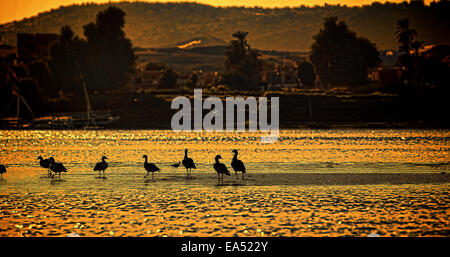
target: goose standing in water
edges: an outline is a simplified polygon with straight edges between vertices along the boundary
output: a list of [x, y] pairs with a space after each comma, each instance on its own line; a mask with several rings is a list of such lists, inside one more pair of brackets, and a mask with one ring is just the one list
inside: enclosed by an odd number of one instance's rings
[[6, 167], [5, 166], [0, 164], [0, 180], [3, 180], [2, 175], [3, 177], [3, 173], [6, 173]]
[[144, 166], [145, 170], [146, 168], [147, 174], [143, 177], [145, 178], [150, 174], [148, 173], [152, 172], [152, 178], [154, 182], [154, 172], [159, 171], [160, 173], [160, 170], [156, 165], [152, 163], [148, 163], [148, 159], [147, 155], [144, 155], [143, 158], [145, 159]]
[[241, 171], [242, 173], [242, 178], [244, 181], [244, 174], [246, 173], [246, 169], [244, 163], [240, 160], [237, 159], [238, 153], [238, 151], [237, 150], [233, 150], [234, 156], [232, 160], [231, 165], [234, 170], [236, 174], [236, 178], [238, 179], [238, 171]]
[[187, 172], [187, 176], [189, 176], [191, 173], [192, 168], [196, 169], [196, 167], [193, 160], [194, 159], [188, 158], [187, 153], [188, 153], [188, 149], [185, 149], [185, 154], [184, 158], [182, 162], [183, 166], [185, 167]]
[[96, 164], [94, 168], [94, 171], [99, 171], [99, 177], [101, 177], [101, 173], [103, 170], [103, 175], [104, 179], [106, 177], [105, 175], [105, 171], [108, 167], [108, 165], [106, 161], [104, 160], [109, 158], [105, 157], [104, 155], [101, 160], [102, 160], [102, 161]]
[[48, 171], [48, 177], [51, 177], [52, 175], [51, 171], [49, 167], [50, 167], [50, 158], [46, 159], [42, 159], [44, 158], [40, 156], [36, 159], [40, 160], [39, 162], [40, 166], [47, 169]]
[[170, 165], [171, 167], [178, 168], [180, 166], [180, 162], [178, 162], [178, 163]]
[[60, 181], [61, 172], [67, 172], [67, 170], [62, 163], [56, 163], [53, 157], [50, 157], [50, 167], [49, 165], [50, 170], [54, 172], [55, 173], [52, 177], [53, 179], [57, 172], [59, 175], [59, 179]]
[[223, 183], [223, 175], [225, 174], [229, 176], [230, 176], [230, 173], [227, 168], [225, 164], [218, 162], [220, 161], [218, 160], [223, 158], [219, 155], [218, 154], [215, 158], [215, 162], [213, 166], [216, 171], [218, 175], [219, 183], [222, 180]]

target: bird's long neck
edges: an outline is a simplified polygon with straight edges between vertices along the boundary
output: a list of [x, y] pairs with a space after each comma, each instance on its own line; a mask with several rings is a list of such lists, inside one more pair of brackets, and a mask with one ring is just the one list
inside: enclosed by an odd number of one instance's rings
[[234, 156], [233, 159], [237, 159], [238, 153], [236, 152], [234, 152]]
[[103, 157], [102, 160], [103, 163], [107, 162], [104, 160], [107, 159]]
[[216, 157], [215, 159], [216, 163], [220, 163], [219, 160], [220, 159]]
[[187, 155], [188, 151], [186, 150], [185, 150], [185, 156], [184, 157], [185, 159], [189, 157]]
[[144, 157], [145, 161], [145, 163], [148, 163], [147, 158], [148, 157]]

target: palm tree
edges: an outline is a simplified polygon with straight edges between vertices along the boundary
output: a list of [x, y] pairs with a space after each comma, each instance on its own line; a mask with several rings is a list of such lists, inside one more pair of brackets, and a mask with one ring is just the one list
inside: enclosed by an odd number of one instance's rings
[[[398, 61], [402, 68], [402, 72], [405, 80], [409, 83], [413, 82], [417, 76], [414, 66], [418, 66], [418, 51], [422, 46], [424, 42], [416, 40], [417, 34], [416, 30], [410, 28], [409, 19], [404, 19], [399, 21], [398, 21], [395, 32], [396, 37], [399, 44], [399, 50], [404, 53], [400, 56]], [[411, 50], [413, 51], [413, 55], [411, 54]]]
[[417, 56], [419, 55], [419, 49], [424, 45], [424, 41], [415, 40], [411, 43], [411, 47], [414, 55]]
[[258, 77], [261, 63], [258, 59], [259, 53], [251, 48], [246, 39], [249, 32], [241, 31], [237, 31], [231, 35], [236, 39], [230, 41], [226, 55], [225, 66], [224, 83], [233, 88], [239, 88], [241, 89], [255, 86], [258, 82]]
[[395, 34], [397, 38], [398, 43], [400, 44], [399, 49], [409, 55], [410, 53], [411, 45], [413, 41], [417, 36], [417, 32], [415, 29], [411, 29], [409, 26], [409, 19], [405, 19], [398, 21], [396, 28]]
[[242, 48], [243, 50], [246, 47], [250, 47], [247, 42], [246, 38], [249, 32], [241, 31], [237, 31], [231, 35], [236, 38], [237, 38], [239, 44]]

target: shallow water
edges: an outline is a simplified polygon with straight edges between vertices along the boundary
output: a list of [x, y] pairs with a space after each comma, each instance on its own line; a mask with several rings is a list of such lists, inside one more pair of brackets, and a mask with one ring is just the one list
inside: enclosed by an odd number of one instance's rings
[[[365, 174], [391, 173], [408, 174], [437, 174], [450, 172], [449, 143], [450, 133], [446, 130], [283, 130], [277, 143], [269, 144], [260, 143], [261, 133], [179, 133], [158, 130], [52, 131], [0, 131], [0, 163], [6, 165], [8, 170], [0, 184], [0, 236], [65, 236], [71, 233], [89, 236], [288, 236], [363, 236], [372, 233], [388, 236], [449, 235], [449, 189], [448, 176], [427, 182], [415, 181], [410, 184], [393, 185], [375, 181], [358, 184], [359, 175], [363, 181]], [[235, 175], [225, 178], [225, 186], [218, 186], [212, 166], [216, 153], [223, 157], [222, 162], [229, 166], [232, 156], [231, 149], [237, 149], [248, 170], [248, 180], [237, 182]], [[40, 167], [36, 158], [41, 155], [45, 158], [52, 156], [68, 168], [69, 173], [63, 173], [61, 181], [45, 178], [46, 170]], [[189, 148], [189, 157], [193, 158], [197, 166], [192, 179], [186, 179], [183, 167], [176, 169], [168, 166], [182, 160], [185, 148]], [[331, 183], [310, 176], [307, 183], [297, 174], [354, 174], [352, 182], [344, 176]], [[163, 170], [155, 175], [156, 181], [144, 179], [143, 154]], [[107, 179], [100, 179], [92, 169], [103, 155], [108, 156]], [[267, 183], [259, 178], [265, 173], [269, 179], [279, 179], [282, 183]]]
[[36, 159], [38, 155], [46, 158], [53, 156], [70, 170], [70, 174], [90, 174], [95, 163], [99, 161], [102, 155], [106, 155], [111, 167], [107, 172], [113, 174], [128, 174], [142, 173], [143, 154], [149, 155], [149, 160], [167, 171], [178, 171], [167, 166], [183, 159], [185, 147], [189, 149], [189, 156], [195, 160], [198, 169], [194, 172], [210, 172], [215, 155], [221, 154], [224, 163], [230, 163], [232, 156], [231, 149], [239, 149], [239, 158], [243, 160], [252, 173], [271, 172], [375, 172], [381, 171], [408, 172], [435, 172], [448, 171], [450, 167], [449, 148], [450, 131], [445, 130], [282, 130], [278, 143], [266, 144], [260, 142], [261, 133], [176, 133], [171, 131], [153, 130], [73, 131], [0, 131], [0, 163], [7, 165], [12, 174], [11, 179], [40, 175], [42, 172]]

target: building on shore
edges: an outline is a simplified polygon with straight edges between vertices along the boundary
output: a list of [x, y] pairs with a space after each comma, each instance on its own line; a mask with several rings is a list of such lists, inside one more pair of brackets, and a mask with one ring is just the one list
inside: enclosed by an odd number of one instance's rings
[[298, 67], [296, 63], [292, 61], [288, 62], [287, 60], [282, 63], [275, 66], [274, 69], [262, 71], [261, 76], [261, 81], [264, 86], [265, 90], [271, 91], [272, 90], [290, 89], [299, 88], [301, 84], [297, 74]]

